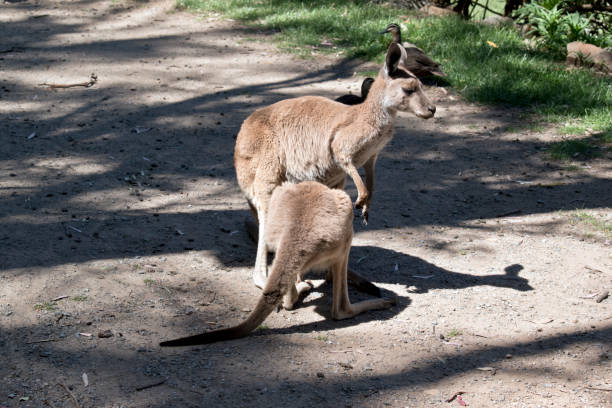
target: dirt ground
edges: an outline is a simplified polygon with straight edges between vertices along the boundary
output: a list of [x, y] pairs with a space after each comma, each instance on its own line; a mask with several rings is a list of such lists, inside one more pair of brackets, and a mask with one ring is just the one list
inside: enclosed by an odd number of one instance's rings
[[[457, 399], [446, 403], [457, 391], [469, 407], [612, 407], [612, 300], [595, 301], [605, 290], [612, 290], [612, 239], [597, 226], [612, 217], [612, 171], [610, 156], [567, 164], [548, 160], [547, 144], [561, 138], [552, 130], [524, 126], [529, 117], [522, 111], [466, 103], [450, 88], [426, 87], [439, 110], [429, 122], [402, 113], [396, 122], [394, 139], [383, 151], [377, 164], [376, 189], [368, 227], [356, 219], [350, 266], [399, 298], [399, 306], [339, 322], [330, 320], [331, 292], [320, 276], [314, 276], [315, 288], [294, 310], [274, 313], [252, 337], [203, 347], [159, 349], [159, 341], [237, 323], [248, 314], [260, 292], [251, 282], [256, 247], [248, 238], [243, 224], [251, 215], [235, 180], [232, 158], [235, 138], [242, 121], [255, 109], [288, 97], [311, 94], [335, 97], [359, 89], [363, 64], [319, 56], [306, 60], [278, 52], [267, 33], [252, 31], [217, 16], [200, 17], [173, 9], [172, 2], [5, 0], [0, 9], [0, 407], [150, 407], [271, 406], [398, 407], [461, 406]], [[52, 89], [42, 84], [87, 83], [91, 73], [98, 75], [94, 86]], [[353, 301], [368, 296], [351, 291]]]

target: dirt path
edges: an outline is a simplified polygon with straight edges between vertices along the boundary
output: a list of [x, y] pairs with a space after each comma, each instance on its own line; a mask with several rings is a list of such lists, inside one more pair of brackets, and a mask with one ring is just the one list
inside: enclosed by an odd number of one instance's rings
[[[440, 88], [427, 89], [439, 108], [434, 120], [424, 121], [404, 115], [397, 121], [395, 137], [378, 161], [376, 192], [368, 228], [357, 222], [350, 265], [400, 298], [399, 306], [339, 323], [329, 320], [330, 288], [322, 282], [295, 311], [275, 313], [257, 335], [237, 341], [196, 348], [160, 350], [158, 341], [234, 323], [246, 316], [259, 292], [250, 281], [255, 250], [242, 225], [250, 215], [235, 182], [232, 159], [234, 140], [242, 120], [256, 108], [295, 95], [315, 94], [334, 97], [359, 88], [361, 78], [351, 75], [364, 67], [323, 57], [305, 61], [277, 52], [266, 36], [216, 17], [202, 18], [173, 10], [171, 2], [59, 1], [10, 0], [0, 4], [0, 322], [0, 407], [78, 406], [87, 407], [305, 406], [460, 406], [444, 401], [460, 390], [469, 407], [515, 406], [612, 407], [612, 300], [595, 301], [595, 296], [612, 288], [612, 239], [596, 225], [612, 217], [612, 168], [609, 156], [569, 166], [547, 161], [546, 144], [559, 138], [554, 133], [519, 130], [525, 119], [521, 112], [473, 105]], [[68, 84], [87, 81], [93, 72], [99, 78], [95, 86], [50, 90], [41, 83]]]

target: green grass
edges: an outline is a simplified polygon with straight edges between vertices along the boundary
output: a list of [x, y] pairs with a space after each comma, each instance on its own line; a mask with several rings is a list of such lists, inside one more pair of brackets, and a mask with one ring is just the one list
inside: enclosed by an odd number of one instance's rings
[[[340, 52], [348, 58], [358, 57], [373, 60], [386, 46], [389, 37], [370, 34], [380, 32], [392, 21], [401, 21], [405, 19], [407, 11], [356, 1], [311, 0], [307, 1], [289, 0], [285, 1], [277, 0], [178, 0], [177, 4], [181, 8], [206, 12], [218, 12], [256, 28], [277, 32], [280, 47], [305, 55], [310, 54], [312, 47], [316, 47], [319, 51], [333, 53]], [[323, 40], [331, 41], [332, 47], [320, 46]]]
[[[569, 69], [553, 56], [530, 48], [513, 27], [496, 27], [465, 21], [456, 17], [439, 17], [422, 18], [410, 11], [356, 0], [287, 0], [178, 0], [179, 7], [202, 12], [218, 12], [256, 29], [272, 31], [281, 48], [303, 55], [331, 53], [347, 58], [359, 58], [382, 63], [390, 36], [378, 34], [391, 22], [403, 23], [403, 39], [415, 43], [441, 64], [448, 77], [439, 84], [454, 86], [467, 100], [482, 103], [522, 107], [530, 113], [529, 123], [537, 122], [561, 124], [572, 123], [562, 129], [565, 133], [580, 134], [587, 129], [612, 135], [612, 81], [610, 77], [597, 76], [587, 69]], [[330, 47], [321, 46], [323, 42], [331, 43]]]
[[583, 169], [581, 167], [574, 164], [568, 164], [561, 167], [566, 171], [579, 171]]
[[454, 337], [461, 336], [462, 334], [462, 332], [456, 329], [453, 329], [444, 337], [448, 339]]
[[548, 150], [551, 159], [565, 161], [575, 159], [579, 159], [584, 160], [602, 156], [603, 152], [611, 148], [606, 146], [612, 143], [612, 132], [606, 132], [579, 139], [568, 139], [558, 142], [552, 143]]
[[599, 156], [600, 152], [596, 149], [598, 148], [585, 140], [579, 139], [581, 140], [566, 140], [554, 143], [550, 146], [549, 153], [552, 159], [557, 160], [569, 160], [580, 157], [581, 158], [591, 158]]
[[38, 303], [34, 305], [34, 309], [38, 311], [43, 311], [41, 310], [49, 311], [53, 311], [57, 309], [57, 306], [55, 302], [45, 302], [41, 303]]
[[71, 300], [78, 302], [83, 302], [88, 300], [88, 296], [82, 295], [76, 295], [71, 298]]
[[583, 211], [578, 210], [573, 213], [569, 215], [574, 223], [578, 223], [578, 222], [589, 225], [597, 231], [601, 232], [607, 237], [612, 237], [612, 223], [604, 219], [597, 217], [590, 213]]
[[151, 286], [156, 284], [157, 283], [154, 279], [146, 278], [142, 281], [146, 284], [146, 285]]

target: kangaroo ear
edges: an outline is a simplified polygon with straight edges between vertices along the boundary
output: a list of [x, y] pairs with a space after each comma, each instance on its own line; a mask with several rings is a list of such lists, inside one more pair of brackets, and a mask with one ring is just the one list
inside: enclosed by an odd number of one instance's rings
[[388, 75], [392, 75], [397, 69], [402, 56], [402, 52], [399, 44], [395, 43], [391, 43], [387, 51], [386, 59], [385, 64], [386, 71]]

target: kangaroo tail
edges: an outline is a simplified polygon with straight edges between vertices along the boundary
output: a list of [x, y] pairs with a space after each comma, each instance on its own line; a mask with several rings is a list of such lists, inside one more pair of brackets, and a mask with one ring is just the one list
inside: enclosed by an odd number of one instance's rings
[[281, 250], [277, 252], [268, 280], [261, 296], [255, 308], [243, 323], [233, 327], [208, 332], [191, 336], [163, 342], [159, 343], [161, 347], [167, 347], [188, 346], [206, 344], [245, 337], [259, 326], [272, 312], [281, 302], [291, 285], [295, 284], [297, 273], [301, 264], [300, 260], [293, 257], [285, 251]]
[[259, 300], [255, 308], [244, 322], [236, 326], [224, 329], [216, 330], [204, 333], [159, 343], [161, 347], [169, 347], [188, 346], [206, 344], [245, 337], [262, 323], [282, 300], [282, 294], [278, 291], [274, 293], [264, 293]]

